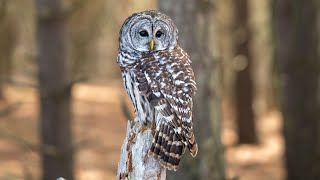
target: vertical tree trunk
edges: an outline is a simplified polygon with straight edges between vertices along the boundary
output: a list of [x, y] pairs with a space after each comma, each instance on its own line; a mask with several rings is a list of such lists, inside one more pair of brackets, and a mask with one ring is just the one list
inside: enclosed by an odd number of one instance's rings
[[248, 4], [248, 0], [234, 0], [234, 12], [233, 29], [234, 33], [233, 44], [234, 59], [236, 64], [237, 72], [235, 78], [235, 95], [236, 120], [238, 133], [239, 143], [256, 143], [257, 139], [255, 128], [254, 114], [253, 109], [253, 81], [251, 76], [252, 58], [249, 45], [251, 37], [251, 34], [248, 20], [249, 18]]
[[7, 80], [8, 81], [10, 75], [12, 55], [14, 49], [15, 41], [15, 33], [13, 24], [9, 14], [8, 13], [8, 3], [10, 3], [6, 0], [2, 0], [1, 2], [0, 0], [0, 101], [4, 100], [3, 87]]
[[296, 180], [308, 179], [313, 180], [320, 179], [320, 98], [320, 83], [320, 60], [318, 48], [319, 38], [319, 32], [317, 32], [317, 24], [319, 21], [317, 14], [318, 10], [318, 0], [301, 1], [299, 0], [276, 0], [274, 3], [275, 22], [274, 27], [276, 48], [275, 51], [275, 56], [279, 63], [280, 75], [282, 86], [282, 103], [284, 122], [284, 133], [286, 149], [285, 153], [287, 170], [287, 179]]
[[253, 35], [251, 36], [250, 47], [252, 58], [252, 66], [251, 70], [254, 87], [254, 112], [256, 121], [267, 113], [274, 110], [276, 107], [276, 101], [275, 97], [273, 84], [274, 80], [273, 65], [274, 67], [272, 36], [272, 28], [269, 27], [271, 23], [271, 5], [270, 0], [261, 1], [249, 0], [249, 7], [250, 14], [249, 19], [250, 23], [250, 28]]
[[74, 179], [73, 172], [73, 158], [71, 128], [71, 88], [69, 76], [69, 69], [67, 59], [67, 53], [66, 20], [63, 16], [62, 0], [37, 0], [38, 20], [38, 37], [39, 59], [39, 74], [40, 108], [40, 116], [41, 140], [44, 148], [41, 155], [42, 157], [42, 165], [43, 175], [42, 179], [49, 180], [53, 180], [59, 177], [63, 177], [68, 180]]
[[[215, 41], [213, 33], [213, 27], [214, 23], [213, 16], [213, 6], [212, 1], [184, 0], [171, 1], [169, 0], [162, 0], [158, 2], [160, 10], [171, 17], [179, 29], [179, 43], [184, 50], [191, 56], [192, 64], [195, 74], [198, 90], [194, 100], [194, 122], [196, 139], [199, 145], [199, 152], [197, 157], [193, 159], [189, 157], [184, 157], [181, 163], [181, 166], [177, 173], [170, 173], [171, 178], [176, 179], [176, 177], [183, 179], [211, 179], [216, 180], [225, 179], [224, 170], [223, 148], [221, 142], [221, 113], [220, 109], [221, 103], [218, 91], [221, 85], [221, 80], [218, 76], [220, 71], [220, 64], [215, 62], [213, 56], [213, 52], [215, 49]], [[213, 72], [216, 72], [216, 77], [212, 78]]]

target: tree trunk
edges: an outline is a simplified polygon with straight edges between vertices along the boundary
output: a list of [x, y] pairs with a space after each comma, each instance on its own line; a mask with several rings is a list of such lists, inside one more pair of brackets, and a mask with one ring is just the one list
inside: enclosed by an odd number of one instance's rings
[[4, 98], [3, 89], [4, 84], [8, 81], [10, 75], [12, 55], [14, 49], [15, 41], [15, 35], [14, 26], [11, 19], [9, 14], [8, 13], [8, 3], [10, 3], [6, 0], [2, 0], [1, 2], [0, 0], [0, 101], [5, 99]]
[[73, 155], [71, 129], [71, 87], [69, 75], [69, 67], [67, 59], [67, 52], [66, 19], [64, 16], [62, 5], [62, 0], [37, 0], [38, 20], [38, 30], [37, 28], [39, 55], [39, 80], [40, 102], [40, 116], [41, 140], [43, 145], [43, 149], [41, 154], [42, 160], [42, 167], [43, 175], [42, 179], [49, 180], [57, 179], [59, 177], [63, 177], [68, 180], [74, 179], [73, 170]]
[[128, 120], [127, 133], [126, 138], [121, 149], [120, 161], [118, 165], [117, 179], [120, 180], [130, 179], [145, 180], [155, 180], [153, 179], [162, 180], [166, 180], [166, 168], [161, 167], [160, 163], [151, 156], [149, 158], [148, 153], [149, 149], [150, 149], [153, 138], [152, 132], [151, 128], [140, 123], [139, 119], [138, 117], [133, 120]]
[[[221, 64], [214, 60], [213, 56], [213, 52], [216, 48], [213, 32], [213, 27], [214, 23], [213, 16], [213, 1], [183, 0], [178, 0], [174, 2], [169, 0], [158, 0], [159, 10], [171, 17], [179, 29], [179, 43], [184, 50], [190, 55], [195, 74], [198, 90], [194, 100], [194, 128], [196, 139], [199, 145], [199, 152], [197, 158], [191, 158], [191, 156], [184, 156], [180, 165], [178, 172], [170, 172], [170, 178], [175, 179], [179, 178], [182, 179], [211, 179], [216, 180], [225, 179], [224, 168], [223, 147], [221, 143], [221, 98], [218, 90], [221, 86], [220, 72]], [[215, 72], [214, 79], [212, 78]]]
[[233, 31], [233, 43], [234, 61], [237, 72], [235, 76], [235, 89], [234, 91], [236, 115], [235, 118], [237, 126], [238, 140], [239, 143], [256, 143], [257, 141], [253, 108], [253, 82], [251, 74], [252, 61], [252, 57], [250, 52], [250, 48], [249, 44], [251, 39], [251, 34], [248, 19], [249, 19], [248, 2], [247, 0], [234, 0], [234, 8]]
[[320, 60], [318, 48], [319, 38], [319, 32], [317, 32], [317, 24], [319, 21], [317, 14], [318, 10], [318, 0], [301, 1], [299, 0], [275, 0], [274, 3], [275, 22], [274, 27], [276, 48], [275, 51], [275, 56], [279, 63], [280, 76], [282, 85], [282, 103], [284, 122], [284, 133], [286, 149], [285, 153], [287, 170], [287, 179], [296, 180], [308, 179], [313, 180], [320, 179], [320, 99], [319, 79], [320, 75]]

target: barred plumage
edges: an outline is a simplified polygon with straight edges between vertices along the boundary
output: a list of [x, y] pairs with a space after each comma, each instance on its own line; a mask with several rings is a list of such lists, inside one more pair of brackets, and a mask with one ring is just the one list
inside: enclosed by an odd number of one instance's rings
[[[196, 85], [193, 71], [191, 67], [189, 57], [177, 44], [178, 37], [176, 28], [169, 17], [155, 11], [147, 11], [131, 15], [125, 22], [120, 31], [120, 45], [118, 57], [118, 62], [121, 68], [123, 81], [126, 89], [130, 97], [141, 122], [149, 121], [155, 124], [154, 137], [149, 153], [161, 163], [161, 165], [171, 170], [177, 170], [182, 155], [187, 147], [192, 156], [196, 156], [198, 149], [193, 132], [192, 110], [193, 106], [192, 102], [192, 98], [196, 91]], [[145, 40], [145, 33], [139, 33], [142, 31], [152, 34], [149, 39]], [[164, 34], [162, 38], [159, 36], [159, 31]], [[154, 41], [155, 47], [151, 45], [150, 41]]]

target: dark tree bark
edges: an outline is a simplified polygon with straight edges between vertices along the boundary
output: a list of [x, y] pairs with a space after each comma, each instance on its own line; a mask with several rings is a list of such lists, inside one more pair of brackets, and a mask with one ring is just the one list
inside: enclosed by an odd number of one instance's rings
[[235, 87], [234, 91], [235, 103], [236, 114], [235, 118], [237, 126], [238, 140], [239, 143], [257, 143], [257, 137], [255, 127], [255, 122], [253, 108], [253, 82], [251, 74], [252, 61], [252, 57], [250, 51], [250, 45], [251, 35], [249, 23], [249, 19], [248, 0], [234, 0], [234, 8], [233, 31], [233, 45], [234, 59], [236, 64], [237, 72], [235, 76]]
[[317, 14], [318, 10], [318, 0], [301, 1], [297, 0], [274, 0], [274, 15], [275, 21], [274, 28], [276, 49], [275, 54], [276, 59], [279, 63], [280, 76], [281, 80], [283, 119], [284, 117], [284, 133], [286, 149], [285, 153], [287, 170], [287, 179], [294, 180], [301, 180], [305, 179], [312, 180], [320, 179], [320, 92], [319, 81], [320, 73], [319, 40], [319, 32], [317, 32], [317, 24], [319, 21]]
[[67, 39], [66, 18], [64, 15], [62, 5], [62, 0], [37, 0], [38, 20], [38, 30], [37, 28], [39, 55], [39, 80], [40, 102], [40, 119], [41, 139], [43, 146], [41, 157], [42, 157], [42, 167], [43, 175], [42, 179], [49, 180], [53, 180], [62, 177], [69, 180], [74, 179], [73, 170], [73, 154], [72, 147], [71, 124], [71, 89], [69, 69], [67, 58]]
[[213, 30], [214, 21], [213, 18], [213, 1], [183, 0], [172, 1], [168, 0], [162, 0], [158, 2], [160, 10], [171, 17], [179, 29], [179, 43], [184, 50], [190, 55], [195, 74], [198, 90], [194, 100], [194, 129], [199, 148], [198, 156], [194, 159], [185, 155], [177, 172], [170, 173], [170, 178], [175, 179], [179, 177], [181, 179], [212, 179], [216, 180], [225, 179], [224, 168], [223, 147], [221, 143], [221, 113], [220, 109], [221, 104], [220, 91], [221, 85], [220, 72], [221, 64], [216, 62], [213, 56], [213, 52], [216, 48]]
[[0, 101], [5, 99], [4, 98], [3, 89], [4, 84], [8, 81], [10, 75], [12, 54], [14, 49], [15, 41], [16, 40], [15, 35], [14, 26], [12, 22], [12, 18], [11, 20], [8, 13], [8, 7], [7, 7], [9, 2], [7, 0], [3, 0], [1, 1], [0, 2]]

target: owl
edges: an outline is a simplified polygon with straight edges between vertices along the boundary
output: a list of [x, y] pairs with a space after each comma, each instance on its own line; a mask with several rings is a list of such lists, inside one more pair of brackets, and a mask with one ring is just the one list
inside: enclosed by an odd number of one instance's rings
[[153, 124], [153, 141], [148, 154], [158, 160], [162, 166], [170, 170], [177, 170], [181, 158], [187, 147], [193, 157], [197, 155], [198, 148], [193, 131], [193, 124], [192, 115], [193, 103], [192, 99], [197, 89], [193, 71], [191, 65], [191, 60], [187, 54], [178, 44], [178, 30], [171, 19], [167, 16], [157, 11], [143, 11], [145, 12], [135, 13], [126, 19], [120, 30], [119, 47], [117, 62], [120, 66], [123, 81], [126, 91], [130, 97], [141, 123], [149, 123]]

